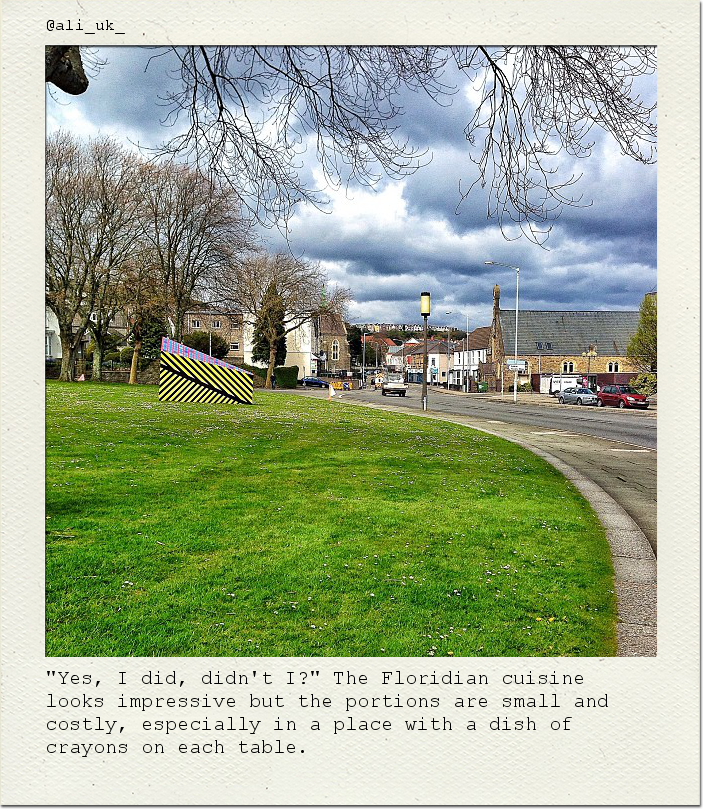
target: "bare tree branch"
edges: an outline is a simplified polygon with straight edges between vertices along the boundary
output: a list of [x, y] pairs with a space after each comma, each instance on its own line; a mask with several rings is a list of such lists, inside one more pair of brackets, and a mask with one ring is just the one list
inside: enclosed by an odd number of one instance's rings
[[656, 71], [656, 52], [652, 47], [332, 47], [177, 47], [158, 50], [157, 55], [176, 55], [174, 86], [160, 99], [167, 110], [164, 123], [177, 127], [185, 119], [185, 128], [152, 153], [180, 157], [235, 190], [241, 204], [259, 223], [284, 227], [295, 206], [302, 201], [324, 208], [324, 197], [302, 170], [301, 155], [314, 149], [327, 188], [349, 183], [374, 184], [381, 177], [401, 178], [415, 171], [430, 158], [422, 146], [411, 147], [397, 129], [404, 113], [403, 93], [423, 93], [443, 106], [458, 98], [458, 76], [469, 76], [480, 93], [465, 129], [470, 177], [459, 185], [460, 203], [478, 186], [487, 193], [487, 217], [497, 219], [505, 235], [514, 222], [527, 237], [540, 243], [563, 207], [583, 204], [574, 187], [580, 175], [572, 169], [573, 159], [591, 155], [594, 127], [610, 134], [624, 154], [642, 163], [655, 162], [655, 106], [644, 103], [637, 94], [638, 78]]

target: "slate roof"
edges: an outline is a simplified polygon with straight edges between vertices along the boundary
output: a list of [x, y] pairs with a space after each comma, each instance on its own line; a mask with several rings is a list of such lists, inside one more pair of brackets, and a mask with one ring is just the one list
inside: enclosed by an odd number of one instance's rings
[[[588, 350], [589, 345], [594, 345], [601, 356], [625, 356], [628, 342], [635, 331], [639, 321], [639, 311], [552, 311], [518, 310], [518, 356], [539, 354], [546, 355], [579, 355]], [[506, 357], [514, 353], [515, 327], [515, 310], [500, 310], [500, 318]]]

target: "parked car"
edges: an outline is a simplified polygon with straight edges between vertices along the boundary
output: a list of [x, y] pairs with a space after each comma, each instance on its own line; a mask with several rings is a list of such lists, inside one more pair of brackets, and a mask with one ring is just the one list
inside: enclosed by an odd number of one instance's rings
[[598, 394], [598, 407], [615, 406], [621, 408], [632, 407], [640, 409], [646, 409], [650, 406], [647, 397], [628, 385], [605, 385]]
[[576, 387], [567, 387], [566, 389], [560, 390], [555, 391], [552, 395], [557, 396], [560, 404], [564, 403], [563, 398], [564, 395], [572, 393], [576, 391]]
[[331, 382], [315, 377], [304, 377], [301, 381], [302, 387], [328, 387]]
[[596, 405], [598, 402], [598, 395], [588, 388], [580, 387], [578, 388], [568, 388], [560, 392], [558, 399], [560, 404], [565, 404], [575, 403], [578, 405]]

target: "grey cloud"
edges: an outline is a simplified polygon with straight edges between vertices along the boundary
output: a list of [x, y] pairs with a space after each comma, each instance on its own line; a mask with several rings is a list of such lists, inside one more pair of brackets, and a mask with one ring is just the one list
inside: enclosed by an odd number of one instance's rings
[[[404, 93], [402, 98], [405, 109], [397, 131], [415, 146], [432, 150], [432, 162], [404, 181], [405, 219], [381, 226], [359, 209], [356, 229], [354, 216], [343, 221], [338, 210], [327, 216], [300, 209], [293, 218], [289, 243], [274, 230], [261, 233], [271, 249], [290, 249], [295, 254], [323, 262], [333, 281], [350, 287], [357, 301], [352, 308], [354, 320], [394, 319], [417, 322], [420, 287], [431, 289], [438, 321], [448, 309], [454, 314], [446, 319], [461, 328], [468, 310], [473, 326], [489, 324], [493, 283], [501, 285], [504, 308], [514, 306], [515, 272], [485, 265], [486, 259], [520, 266], [520, 308], [551, 309], [636, 309], [644, 293], [656, 286], [656, 166], [642, 166], [609, 150], [606, 137], [597, 133], [593, 156], [580, 162], [560, 156], [564, 170], [584, 171], [577, 190], [590, 207], [564, 209], [544, 250], [523, 240], [503, 240], [496, 223], [486, 219], [486, 193], [477, 187], [458, 209], [460, 179], [464, 188], [475, 178], [462, 131], [471, 114], [463, 93], [457, 93], [451, 106], [442, 107], [420, 94]], [[94, 126], [136, 132], [143, 143], [154, 146], [174, 132], [160, 125], [166, 110], [156, 103], [169, 87], [168, 68], [174, 66], [173, 57], [154, 59], [145, 74], [146, 60], [156, 52], [123, 48], [102, 49], [110, 62], [83, 96], [70, 100]], [[301, 157], [301, 173], [314, 186], [314, 147]], [[386, 179], [377, 186], [380, 195], [392, 185]], [[656, 83], [649, 81], [646, 91], [652, 96]], [[60, 119], [61, 108], [56, 106], [51, 113]]]

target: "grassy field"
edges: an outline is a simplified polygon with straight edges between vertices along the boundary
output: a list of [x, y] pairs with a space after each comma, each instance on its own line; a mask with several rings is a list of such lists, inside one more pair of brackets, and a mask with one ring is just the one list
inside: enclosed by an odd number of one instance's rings
[[47, 656], [507, 656], [610, 655], [615, 653], [615, 600], [609, 551], [602, 527], [579, 493], [545, 462], [513, 444], [459, 426], [287, 394], [256, 391], [254, 406], [158, 403], [156, 387], [47, 382], [46, 582]]

